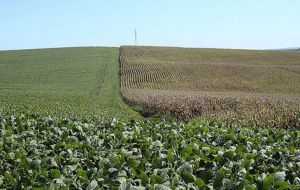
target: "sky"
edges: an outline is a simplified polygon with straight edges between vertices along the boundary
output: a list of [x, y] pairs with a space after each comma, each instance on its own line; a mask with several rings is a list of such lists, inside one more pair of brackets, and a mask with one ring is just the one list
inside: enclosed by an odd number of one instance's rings
[[134, 30], [137, 30], [138, 45], [172, 46], [193, 47], [222, 48], [263, 49], [272, 49], [294, 47], [300, 47], [300, 0], [294, 0], [125, 0], [0, 0], [0, 50], [80, 46], [109, 46], [134, 45]]

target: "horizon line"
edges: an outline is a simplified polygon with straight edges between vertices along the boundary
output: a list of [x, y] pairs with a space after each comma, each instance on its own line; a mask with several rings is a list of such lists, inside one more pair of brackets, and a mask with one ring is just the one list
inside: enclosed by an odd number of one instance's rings
[[228, 47], [230, 48], [220, 47], [209, 47], [191, 46], [182, 46], [164, 45], [135, 45], [125, 44], [123, 45], [116, 46], [102, 45], [104, 46], [98, 45], [87, 45], [69, 46], [60, 46], [44, 47], [28, 48], [24, 48], [6, 49], [0, 49], [0, 51], [15, 51], [30, 50], [49, 49], [53, 49], [72, 48], [77, 48], [92, 47], [96, 47], [119, 48], [123, 46], [128, 46], [147, 47], [155, 47], [178, 48], [197, 49], [220, 49], [239, 50], [262, 50], [260, 51], [267, 50], [278, 50], [276, 51], [285, 50], [295, 50], [300, 49], [300, 47], [295, 47], [277, 48], [234, 48]]

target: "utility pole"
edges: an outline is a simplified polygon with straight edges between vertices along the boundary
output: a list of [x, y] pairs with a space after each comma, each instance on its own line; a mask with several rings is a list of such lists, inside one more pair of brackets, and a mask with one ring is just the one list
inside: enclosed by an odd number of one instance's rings
[[134, 32], [135, 40], [135, 45], [136, 47], [138, 42], [137, 41], [137, 33], [136, 28]]

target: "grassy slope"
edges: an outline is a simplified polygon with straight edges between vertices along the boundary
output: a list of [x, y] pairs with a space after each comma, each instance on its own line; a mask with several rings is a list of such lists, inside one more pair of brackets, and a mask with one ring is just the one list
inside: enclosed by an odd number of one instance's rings
[[115, 116], [122, 119], [138, 118], [139, 116], [123, 103], [119, 92], [118, 69], [118, 62], [119, 48], [86, 47], [81, 48], [69, 48], [47, 49], [8, 51], [0, 51], [0, 108], [5, 110], [17, 109], [17, 111], [34, 111], [43, 114], [50, 114], [66, 116], [85, 117], [95, 116], [96, 117], [111, 117]]

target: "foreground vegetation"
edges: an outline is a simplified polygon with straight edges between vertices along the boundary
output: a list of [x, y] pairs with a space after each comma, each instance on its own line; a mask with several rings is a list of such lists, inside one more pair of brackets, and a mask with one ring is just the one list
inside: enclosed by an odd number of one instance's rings
[[119, 52], [118, 48], [94, 47], [84, 47], [80, 48], [68, 48], [46, 49], [27, 50], [11, 51], [0, 51], [0, 112], [8, 112], [12, 113], [14, 110], [20, 112], [36, 112], [45, 115], [53, 115], [65, 117], [73, 117], [80, 118], [85, 117], [106, 118], [116, 117], [126, 120], [130, 118], [139, 118], [138, 114], [134, 112], [123, 102], [121, 97], [118, 76], [118, 60]]
[[140, 123], [132, 121], [124, 123], [113, 120], [108, 122], [100, 121], [85, 121], [42, 117], [34, 114], [30, 115], [18, 115], [0, 115], [0, 132], [1, 136], [0, 145], [0, 188], [9, 189], [45, 188], [80, 189], [172, 189], [272, 189], [300, 189], [300, 132], [293, 130], [283, 130], [271, 128], [252, 128], [248, 126], [232, 126], [205, 120], [195, 122], [181, 123], [173, 121], [155, 120]]

